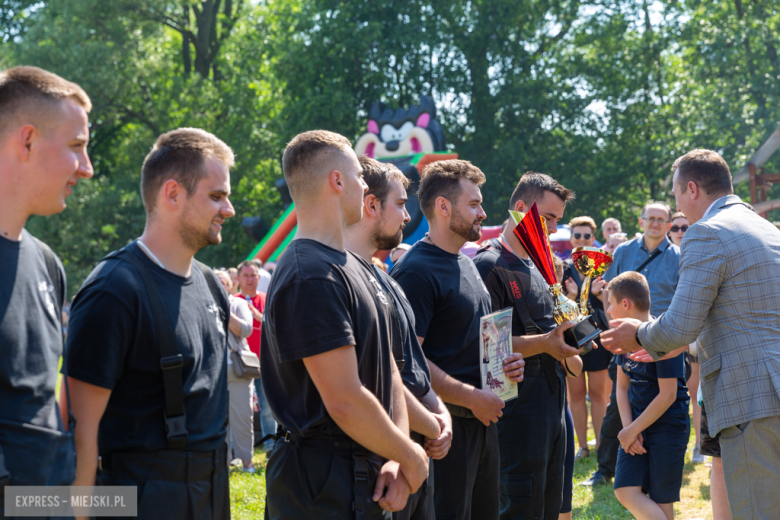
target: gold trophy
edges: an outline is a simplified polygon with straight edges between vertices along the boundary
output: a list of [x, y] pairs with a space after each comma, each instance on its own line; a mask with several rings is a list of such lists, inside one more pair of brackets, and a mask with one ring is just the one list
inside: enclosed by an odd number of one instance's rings
[[587, 302], [591, 284], [593, 278], [596, 278], [605, 274], [613, 262], [613, 258], [612, 254], [602, 249], [591, 247], [578, 247], [573, 250], [571, 255], [575, 269], [583, 276], [583, 282], [580, 297], [580, 311], [582, 315], [588, 315], [589, 313]]
[[554, 306], [553, 317], [558, 325], [571, 321], [577, 323], [572, 327], [564, 332], [564, 339], [567, 344], [575, 348], [580, 348], [584, 351], [590, 350], [592, 340], [598, 337], [601, 331], [596, 324], [594, 318], [586, 313], [582, 313], [576, 303], [566, 297], [556, 275], [553, 260], [553, 251], [548, 238], [548, 233], [545, 220], [539, 214], [535, 202], [526, 214], [510, 210], [511, 217], [515, 223], [514, 233], [547, 283], [554, 299]]

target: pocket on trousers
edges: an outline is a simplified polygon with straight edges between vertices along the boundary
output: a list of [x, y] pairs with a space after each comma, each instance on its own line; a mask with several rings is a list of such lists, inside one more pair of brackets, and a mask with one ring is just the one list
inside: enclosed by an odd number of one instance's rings
[[500, 486], [502, 494], [511, 497], [533, 497], [533, 477], [530, 475], [522, 475], [515, 477], [511, 477], [507, 480], [502, 479]]

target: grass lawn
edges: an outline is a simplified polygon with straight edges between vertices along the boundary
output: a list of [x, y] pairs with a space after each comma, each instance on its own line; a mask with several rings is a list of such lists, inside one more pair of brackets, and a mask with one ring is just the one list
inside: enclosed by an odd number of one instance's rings
[[[632, 515], [616, 500], [611, 485], [594, 489], [575, 485], [587, 479], [597, 466], [595, 450], [591, 450], [591, 457], [576, 462], [574, 478], [573, 518], [579, 520], [614, 520], [631, 519]], [[234, 520], [262, 519], [265, 503], [265, 468], [266, 460], [264, 452], [258, 448], [255, 452], [254, 460], [258, 473], [251, 475], [232, 468], [230, 473], [231, 515]], [[709, 490], [709, 468], [703, 464], [694, 465], [689, 462], [694, 442], [694, 434], [692, 428], [689, 446], [690, 451], [686, 455], [686, 461], [681, 500], [675, 507], [676, 518], [683, 520], [712, 519]], [[589, 430], [589, 437], [593, 439], [592, 426]]]

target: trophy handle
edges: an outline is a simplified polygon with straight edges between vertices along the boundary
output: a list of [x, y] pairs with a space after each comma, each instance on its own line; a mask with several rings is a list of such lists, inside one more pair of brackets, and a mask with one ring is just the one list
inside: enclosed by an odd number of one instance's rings
[[583, 316], [588, 316], [589, 312], [587, 303], [591, 285], [592, 277], [588, 276], [585, 276], [581, 289], [580, 300], [580, 311]]

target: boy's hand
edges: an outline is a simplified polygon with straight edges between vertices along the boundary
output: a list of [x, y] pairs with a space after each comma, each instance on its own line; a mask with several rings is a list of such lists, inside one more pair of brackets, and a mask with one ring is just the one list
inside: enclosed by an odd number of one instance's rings
[[630, 454], [635, 455], [640, 455], [646, 453], [646, 449], [643, 446], [643, 438], [641, 432], [637, 437], [637, 438], [634, 442], [629, 448]]
[[[646, 451], [641, 444], [642, 442], [640, 432], [634, 432], [634, 429], [629, 425], [621, 430], [618, 435], [621, 446], [626, 453], [633, 455], [644, 453], [646, 453]], [[637, 453], [632, 452], [631, 448], [638, 439], [640, 443], [638, 447], [641, 451]]]

